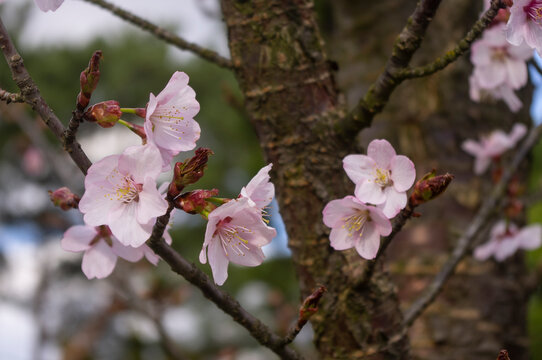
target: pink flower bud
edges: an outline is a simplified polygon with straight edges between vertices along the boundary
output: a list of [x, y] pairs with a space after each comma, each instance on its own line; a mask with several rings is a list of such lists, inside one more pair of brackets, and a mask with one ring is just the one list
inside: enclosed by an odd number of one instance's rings
[[95, 122], [103, 128], [107, 128], [111, 127], [115, 125], [122, 115], [122, 111], [120, 109], [119, 103], [114, 100], [110, 100], [101, 102], [94, 105], [86, 111], [84, 118], [88, 121]]
[[213, 189], [211, 190], [197, 190], [186, 193], [175, 199], [174, 203], [176, 208], [180, 209], [186, 212], [191, 214], [204, 213], [204, 212], [209, 213], [215, 209], [216, 209], [217, 205], [205, 200], [208, 198], [214, 197], [218, 195], [218, 189]]
[[431, 171], [433, 172], [427, 174], [420, 180], [414, 185], [414, 190], [411, 195], [408, 203], [412, 206], [417, 206], [433, 199], [444, 192], [452, 180], [453, 180], [454, 176], [450, 174], [438, 175], [435, 174], [435, 170]]
[[327, 290], [325, 286], [321, 286], [316, 290], [304, 300], [299, 312], [298, 326], [300, 327], [304, 325], [318, 310], [318, 305], [323, 295]]
[[87, 68], [81, 72], [80, 78], [80, 82], [81, 90], [77, 98], [77, 106], [83, 109], [88, 105], [93, 91], [95, 90], [99, 80], [100, 75], [99, 66], [99, 62], [102, 57], [102, 51], [100, 50], [95, 51], [90, 60]]
[[54, 205], [59, 207], [63, 210], [68, 210], [74, 208], [78, 208], [80, 198], [76, 195], [71, 192], [71, 190], [66, 187], [62, 187], [54, 191], [49, 191], [50, 198]]
[[197, 182], [204, 174], [208, 159], [210, 155], [214, 154], [212, 150], [205, 148], [198, 148], [195, 152], [194, 156], [184, 162], [176, 162], [174, 169], [174, 177], [172, 182], [168, 191], [168, 195], [170, 199], [175, 198], [182, 190], [186, 186]]

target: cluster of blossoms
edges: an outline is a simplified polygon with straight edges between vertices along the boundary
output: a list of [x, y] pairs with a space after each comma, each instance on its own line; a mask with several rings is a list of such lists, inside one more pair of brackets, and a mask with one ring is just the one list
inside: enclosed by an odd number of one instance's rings
[[392, 229], [390, 219], [396, 216], [407, 204], [407, 198], [406, 191], [413, 185], [416, 175], [414, 164], [406, 157], [402, 155], [397, 155], [394, 149], [387, 140], [373, 140], [368, 146], [367, 155], [348, 155], [343, 160], [343, 167], [348, 176], [355, 184], [354, 196], [350, 195], [338, 200], [333, 200], [327, 204], [323, 211], [323, 220], [325, 225], [331, 228], [330, 238], [331, 246], [337, 250], [345, 250], [354, 247], [361, 257], [368, 259], [375, 258], [380, 245], [380, 236], [386, 236], [390, 234]]
[[[498, 261], [502, 261], [514, 254], [518, 249], [536, 249], [542, 245], [542, 226], [538, 225], [531, 225], [520, 229], [508, 219], [505, 221], [501, 220], [494, 225], [490, 233], [490, 238], [488, 242], [477, 247], [474, 251], [474, 257], [480, 261], [484, 261], [492, 256]], [[483, 174], [489, 167], [493, 161], [497, 167], [495, 173], [500, 174], [500, 169], [498, 168], [500, 157], [507, 151], [513, 149], [518, 141], [525, 136], [527, 129], [525, 125], [521, 124], [515, 124], [509, 134], [501, 130], [496, 130], [486, 136], [482, 136], [478, 142], [470, 139], [463, 142], [462, 146], [463, 150], [475, 157], [474, 172], [478, 175]], [[520, 212], [522, 205], [515, 200], [517, 191], [513, 188], [509, 188], [508, 193], [508, 203], [510, 208], [507, 212], [508, 217], [513, 216]]]
[[[158, 263], [158, 258], [145, 243], [150, 237], [157, 218], [165, 214], [168, 208], [168, 200], [176, 207], [190, 213], [198, 213], [209, 220], [200, 259], [203, 264], [209, 259], [215, 282], [220, 285], [227, 279], [227, 268], [230, 261], [244, 266], [255, 266], [261, 264], [264, 258], [261, 247], [269, 243], [276, 235], [276, 231], [267, 225], [263, 217], [264, 209], [274, 197], [274, 186], [269, 181], [270, 164], [262, 169], [241, 192], [238, 199], [217, 199], [218, 190], [197, 190], [186, 193], [181, 193], [185, 186], [196, 182], [201, 178], [211, 151], [207, 149], [197, 149], [194, 157], [183, 163], [175, 163], [173, 182], [157, 188], [157, 178], [163, 172], [171, 169], [171, 161], [180, 152], [194, 149], [200, 136], [200, 127], [193, 117], [201, 110], [194, 91], [188, 84], [188, 76], [181, 72], [175, 72], [163, 91], [156, 96], [152, 92], [146, 108], [134, 109], [124, 109], [115, 101], [108, 101], [94, 105], [85, 112], [84, 119], [98, 123], [105, 128], [121, 123], [137, 133], [143, 139], [143, 145], [127, 147], [121, 154], [108, 156], [93, 164], [88, 170], [85, 180], [85, 192], [81, 199], [68, 195], [60, 189], [50, 195], [53, 201], [64, 208], [77, 207], [84, 215], [85, 225], [74, 226], [66, 231], [61, 243], [65, 250], [84, 253], [82, 268], [88, 278], [103, 278], [112, 273], [118, 256], [131, 262], [145, 258], [153, 264]], [[78, 107], [86, 107], [99, 76], [95, 59], [96, 53], [87, 70], [82, 75], [82, 91], [78, 98]], [[145, 119], [143, 127], [120, 119], [123, 112], [135, 114]], [[171, 238], [167, 232], [163, 235], [167, 243], [171, 243]], [[223, 205], [218, 207], [213, 201]]]
[[[471, 100], [478, 101], [488, 98], [505, 101], [511, 110], [516, 113], [523, 105], [514, 92], [527, 84], [528, 74], [526, 61], [533, 57], [533, 41], [522, 41], [520, 34], [522, 25], [516, 20], [521, 16], [518, 11], [521, 2], [516, 0], [510, 9], [502, 9], [490, 27], [484, 31], [482, 38], [473, 43], [471, 50], [471, 61], [475, 68], [469, 79]], [[485, 9], [489, 9], [489, 1], [485, 1]], [[536, 24], [536, 28], [540, 28], [540, 24]], [[535, 4], [538, 1], [530, 1]], [[527, 25], [533, 21], [527, 21]], [[515, 34], [512, 38], [509, 34]], [[526, 19], [525, 14], [522, 19]]]

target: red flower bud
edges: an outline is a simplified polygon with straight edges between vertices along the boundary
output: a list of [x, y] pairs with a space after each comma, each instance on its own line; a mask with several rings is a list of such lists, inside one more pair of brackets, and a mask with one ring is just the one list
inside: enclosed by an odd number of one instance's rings
[[184, 162], [176, 162], [174, 169], [174, 176], [168, 192], [168, 197], [171, 199], [175, 198], [184, 188], [186, 186], [195, 183], [204, 175], [204, 171], [206, 167], [209, 156], [213, 154], [212, 150], [205, 148], [198, 148], [195, 152], [194, 156]]
[[96, 89], [99, 79], [100, 75], [99, 66], [99, 62], [102, 57], [102, 51], [100, 50], [95, 51], [90, 60], [87, 68], [81, 72], [80, 79], [80, 84], [81, 90], [77, 98], [77, 104], [82, 110], [88, 106], [92, 93]]
[[217, 189], [213, 189], [211, 190], [197, 190], [186, 193], [178, 197], [174, 200], [174, 204], [176, 208], [183, 210], [188, 213], [193, 214], [201, 213], [205, 212], [209, 213], [218, 206], [206, 200], [208, 198], [215, 197], [219, 193]]
[[453, 175], [449, 174], [440, 175], [436, 176], [435, 170], [431, 171], [433, 172], [427, 174], [420, 180], [414, 185], [414, 190], [410, 196], [409, 203], [412, 207], [417, 206], [433, 199], [444, 192], [454, 177]]
[[303, 326], [310, 318], [313, 315], [318, 311], [318, 305], [323, 295], [327, 290], [324, 286], [321, 286], [317, 289], [310, 295], [305, 299], [300, 309], [299, 313], [298, 326]]
[[94, 105], [85, 112], [84, 118], [88, 121], [95, 122], [103, 128], [107, 128], [111, 127], [115, 125], [122, 115], [122, 111], [120, 109], [119, 103], [114, 100], [108, 100], [110, 101], [101, 102]]
[[68, 210], [74, 208], [78, 208], [78, 205], [80, 198], [76, 195], [71, 192], [71, 190], [66, 187], [62, 187], [54, 191], [49, 191], [50, 198], [54, 205], [59, 207], [63, 210]]

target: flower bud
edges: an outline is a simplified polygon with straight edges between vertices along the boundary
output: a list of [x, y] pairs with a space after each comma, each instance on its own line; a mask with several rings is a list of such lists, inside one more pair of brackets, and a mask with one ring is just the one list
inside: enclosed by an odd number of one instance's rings
[[66, 187], [62, 187], [54, 191], [49, 191], [50, 198], [54, 205], [59, 207], [63, 210], [68, 210], [74, 208], [78, 208], [78, 205], [80, 198], [76, 195], [71, 192], [71, 190]]
[[437, 175], [434, 169], [432, 172], [427, 174], [420, 180], [414, 185], [414, 190], [411, 195], [409, 200], [409, 204], [414, 207], [433, 199], [444, 192], [454, 177], [454, 176], [448, 173], [443, 175]]
[[501, 350], [498, 355], [497, 360], [510, 360], [510, 358], [507, 350]]
[[184, 211], [191, 214], [204, 213], [209, 213], [214, 210], [218, 206], [210, 202], [205, 200], [208, 198], [215, 197], [219, 193], [217, 189], [210, 190], [197, 190], [186, 193], [175, 199], [174, 202], [175, 207]]
[[195, 152], [194, 156], [184, 162], [176, 162], [174, 169], [174, 175], [173, 180], [168, 191], [168, 197], [171, 199], [175, 198], [183, 190], [185, 186], [195, 183], [204, 175], [204, 171], [206, 167], [209, 155], [214, 154], [212, 150], [205, 148], [198, 148]]
[[88, 121], [95, 122], [103, 128], [107, 128], [111, 127], [115, 125], [122, 115], [122, 111], [120, 109], [119, 103], [114, 100], [110, 100], [101, 102], [94, 105], [85, 112], [84, 118]]
[[323, 295], [327, 290], [324, 286], [321, 286], [305, 299], [300, 309], [299, 313], [298, 326], [303, 326], [310, 318], [313, 315], [318, 311], [318, 306], [319, 302]]
[[99, 62], [102, 57], [102, 51], [100, 50], [95, 51], [90, 60], [87, 68], [81, 72], [80, 79], [80, 84], [81, 90], [77, 98], [77, 105], [82, 109], [86, 108], [89, 104], [92, 93], [96, 88], [99, 80], [100, 75], [99, 66]]

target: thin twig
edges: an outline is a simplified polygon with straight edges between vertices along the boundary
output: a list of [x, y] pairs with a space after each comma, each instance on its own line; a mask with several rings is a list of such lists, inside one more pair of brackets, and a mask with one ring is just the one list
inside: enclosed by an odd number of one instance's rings
[[173, 208], [171, 204], [166, 214], [158, 218], [151, 236], [147, 242], [148, 246], [165, 261], [169, 264], [172, 270], [182, 276], [189, 282], [197, 287], [202, 291], [203, 295], [213, 302], [222, 310], [229, 315], [238, 323], [247, 329], [254, 338], [263, 345], [272, 350], [283, 359], [303, 359], [297, 352], [290, 348], [285, 346], [284, 339], [276, 335], [264, 324], [258, 319], [248, 312], [233, 298], [229, 294], [222, 290], [204, 273], [165, 243], [162, 238], [163, 233], [169, 221], [170, 215]]
[[214, 51], [202, 47], [196, 44], [187, 41], [169, 31], [158, 26], [138, 16], [116, 6], [104, 0], [83, 0], [99, 6], [109, 11], [115, 15], [132, 24], [150, 33], [154, 36], [182, 50], [190, 51], [204, 59], [221, 67], [228, 68], [234, 68], [230, 60], [223, 57]]
[[[59, 119], [41, 96], [38, 88], [30, 76], [24, 65], [23, 60], [17, 51], [1, 19], [0, 20], [0, 47], [9, 66], [12, 74], [13, 79], [19, 88], [25, 103], [29, 104], [33, 109], [37, 113], [41, 116], [43, 120], [59, 141], [63, 142], [64, 127]], [[88, 169], [91, 165], [91, 162], [81, 148], [80, 144], [75, 141], [67, 148], [67, 152], [85, 175]]]
[[73, 144], [76, 139], [76, 134], [80, 124], [83, 120], [83, 115], [84, 115], [83, 111], [78, 107], [72, 112], [72, 116], [70, 119], [68, 126], [63, 135], [63, 142], [65, 150], [69, 149], [69, 147]]
[[[162, 240], [162, 236], [168, 223], [173, 208], [171, 204], [166, 213], [158, 218], [148, 243], [152, 250], [168, 263], [173, 271], [181, 275], [188, 281], [199, 288], [204, 295], [241, 325], [247, 329], [254, 338], [284, 359], [303, 359], [296, 351], [288, 347], [284, 346], [282, 338], [271, 332], [269, 328], [259, 320], [245, 310], [238, 302], [212, 282], [207, 275], [185, 259]], [[40, 95], [38, 88], [31, 78], [23, 63], [22, 57], [18, 54], [0, 18], [0, 47], [11, 69], [13, 77], [19, 88], [24, 99], [42, 118], [58, 139], [62, 141], [64, 127]], [[91, 163], [77, 142], [74, 142], [68, 152], [73, 160], [85, 175]]]
[[413, 68], [406, 68], [398, 73], [398, 77], [404, 79], [409, 79], [427, 76], [443, 69], [456, 60], [462, 55], [469, 50], [472, 44], [492, 22], [501, 7], [499, 1], [493, 1], [490, 7], [486, 12], [474, 25], [464, 38], [459, 41], [455, 48], [447, 52], [442, 56], [438, 58], [433, 62], [424, 66], [421, 66]]
[[511, 162], [505, 169], [503, 175], [483, 204], [463, 235], [458, 241], [452, 253], [439, 272], [424, 292], [418, 299], [414, 301], [410, 308], [406, 311], [403, 323], [405, 327], [409, 327], [425, 309], [428, 305], [432, 303], [454, 271], [459, 262], [464, 258], [474, 240], [490, 219], [495, 210], [498, 208], [499, 201], [506, 190], [508, 184], [516, 172], [520, 164], [532, 148], [537, 142], [542, 134], [542, 124], [532, 129]]
[[5, 90], [0, 88], [0, 101], [4, 101], [8, 104], [13, 103], [22, 103], [25, 101], [20, 93], [11, 93]]
[[[367, 92], [350, 114], [336, 124], [336, 131], [341, 134], [346, 141], [353, 139], [359, 131], [370, 126], [374, 117], [383, 110], [395, 88], [406, 79], [405, 72], [414, 54], [421, 44], [427, 29], [434, 16], [441, 1], [437, 0], [420, 0], [405, 26], [396, 40], [390, 57], [387, 62], [384, 70], [370, 87]], [[503, 7], [502, 0], [493, 0], [490, 9], [483, 17], [485, 26], [497, 15], [496, 8]], [[473, 37], [485, 28], [478, 22], [469, 33]], [[469, 49], [470, 43], [463, 43], [464, 38], [457, 47]], [[449, 58], [450, 62], [456, 59]]]

